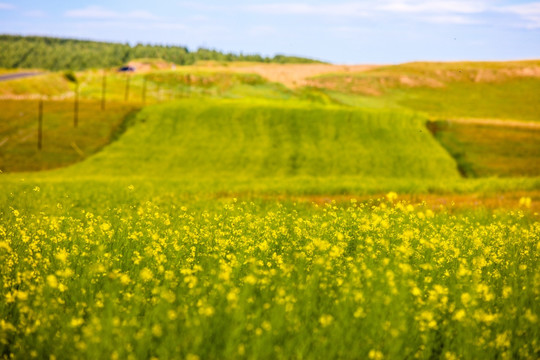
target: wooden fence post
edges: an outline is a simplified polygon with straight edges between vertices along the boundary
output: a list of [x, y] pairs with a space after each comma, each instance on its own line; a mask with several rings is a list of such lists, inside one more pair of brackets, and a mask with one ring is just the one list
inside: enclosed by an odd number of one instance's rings
[[127, 102], [129, 97], [130, 78], [129, 74], [126, 74], [126, 80], [125, 97], [125, 102]]
[[78, 126], [78, 122], [79, 104], [79, 84], [77, 81], [76, 86], [75, 94], [74, 113], [74, 126], [75, 128]]
[[143, 106], [145, 105], [146, 101], [146, 92], [147, 82], [147, 78], [145, 75], [143, 78], [142, 96], [142, 100]]
[[106, 72], [104, 69], [103, 73], [102, 84], [102, 92], [101, 105], [101, 109], [102, 111], [105, 110], [106, 92]]
[[43, 100], [41, 99], [39, 100], [38, 109], [38, 132], [37, 147], [40, 152], [42, 148], [42, 128], [43, 108]]

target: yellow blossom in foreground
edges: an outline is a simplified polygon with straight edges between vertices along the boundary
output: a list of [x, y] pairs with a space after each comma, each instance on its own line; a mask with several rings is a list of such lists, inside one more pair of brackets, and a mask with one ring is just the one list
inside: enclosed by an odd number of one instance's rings
[[466, 315], [466, 314], [465, 310], [461, 309], [457, 311], [456, 311], [453, 317], [455, 320], [460, 321], [464, 319]]
[[[161, 358], [314, 358], [398, 358], [405, 353], [412, 358], [428, 358], [434, 354], [442, 359], [473, 358], [535, 358], [539, 344], [534, 335], [538, 326], [537, 302], [540, 277], [535, 270], [539, 260], [540, 224], [525, 211], [462, 214], [444, 209], [429, 212], [425, 204], [416, 204], [410, 212], [407, 202], [359, 201], [341, 205], [335, 202], [322, 205], [248, 204], [240, 200], [215, 209], [193, 206], [194, 210], [182, 210], [180, 205], [156, 204], [149, 201], [133, 204], [131, 195], [127, 205], [83, 210], [62, 198], [65, 207], [37, 213], [27, 209], [16, 219], [11, 213], [17, 204], [3, 211], [6, 221], [0, 222], [0, 270], [3, 293], [0, 303], [0, 346], [9, 358], [30, 358], [33, 350], [37, 358]], [[445, 344], [441, 350], [440, 335]]]
[[530, 208], [531, 206], [532, 201], [530, 197], [521, 197], [519, 201], [519, 204], [521, 207]]
[[153, 336], [157, 337], [161, 337], [163, 335], [163, 331], [161, 326], [159, 324], [155, 324], [152, 328], [151, 331]]
[[48, 275], [46, 278], [47, 284], [52, 288], [57, 288], [58, 286], [58, 281], [55, 275]]
[[151, 270], [146, 267], [140, 271], [140, 276], [142, 280], [146, 282], [152, 280], [153, 278], [153, 274]]
[[84, 319], [80, 318], [72, 318], [70, 324], [73, 327], [77, 327], [81, 326], [84, 322]]
[[323, 314], [319, 319], [319, 321], [322, 327], [326, 327], [330, 325], [333, 321], [334, 320], [333, 316], [328, 314]]
[[396, 200], [398, 196], [396, 192], [390, 192], [386, 194], [386, 197], [388, 201], [392, 202]]
[[372, 349], [373, 350], [370, 350], [368, 354], [368, 358], [372, 360], [382, 360], [384, 357], [383, 353], [380, 351]]

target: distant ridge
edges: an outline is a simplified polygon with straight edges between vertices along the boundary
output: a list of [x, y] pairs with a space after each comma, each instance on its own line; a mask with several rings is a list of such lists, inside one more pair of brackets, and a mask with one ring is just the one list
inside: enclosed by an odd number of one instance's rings
[[191, 52], [186, 46], [173, 46], [138, 44], [134, 46], [127, 44], [38, 36], [0, 35], [0, 68], [36, 68], [52, 70], [81, 70], [91, 68], [98, 68], [118, 66], [134, 59], [143, 58], [159, 58], [180, 65], [189, 65], [201, 60], [228, 61], [245, 61], [265, 63], [322, 63], [308, 58], [282, 55], [276, 55], [270, 58], [255, 54], [246, 55], [242, 54], [226, 53], [211, 49], [201, 48]]

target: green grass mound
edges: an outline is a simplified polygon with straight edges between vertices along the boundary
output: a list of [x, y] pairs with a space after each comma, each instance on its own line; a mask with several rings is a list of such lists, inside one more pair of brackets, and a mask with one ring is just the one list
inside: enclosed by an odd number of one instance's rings
[[392, 112], [363, 111], [302, 105], [276, 106], [269, 103], [250, 103], [235, 101], [181, 101], [175, 103], [150, 107], [142, 111], [128, 131], [117, 141], [95, 156], [68, 170], [69, 174], [165, 177], [208, 179], [238, 179], [269, 178], [355, 176], [389, 178], [455, 178], [459, 177], [454, 161], [429, 134], [423, 124], [423, 120], [414, 115]]

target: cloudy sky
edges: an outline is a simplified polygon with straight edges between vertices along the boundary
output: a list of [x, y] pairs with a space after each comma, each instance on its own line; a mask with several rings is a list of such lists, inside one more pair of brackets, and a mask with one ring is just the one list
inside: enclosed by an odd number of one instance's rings
[[211, 0], [191, 1], [132, 0], [128, 1], [0, 0], [0, 34], [43, 35], [119, 42], [182, 45], [194, 50], [201, 46], [231, 52], [256, 53], [267, 55], [280, 53], [310, 57], [336, 63], [395, 63], [418, 60], [499, 60], [540, 58], [540, 1], [512, 0], [361, 0], [357, 1], [339, 0], [294, 0], [289, 2], [280, 0], [224, 1]]

